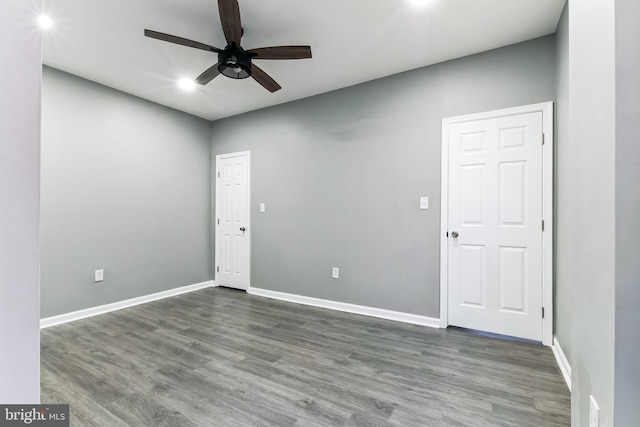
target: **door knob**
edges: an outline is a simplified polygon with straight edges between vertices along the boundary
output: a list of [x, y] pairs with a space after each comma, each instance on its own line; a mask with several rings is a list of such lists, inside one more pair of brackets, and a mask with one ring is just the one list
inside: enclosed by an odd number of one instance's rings
[[245, 232], [246, 230], [246, 228], [244, 227], [240, 227], [240, 231]]
[[451, 235], [453, 238], [457, 238], [459, 235], [460, 234], [456, 231], [453, 231], [451, 234]]

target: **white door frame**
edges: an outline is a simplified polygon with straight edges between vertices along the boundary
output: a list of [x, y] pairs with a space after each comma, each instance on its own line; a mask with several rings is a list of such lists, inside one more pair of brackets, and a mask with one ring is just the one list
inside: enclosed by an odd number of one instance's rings
[[449, 325], [448, 316], [448, 242], [447, 233], [449, 229], [448, 220], [448, 187], [449, 165], [449, 125], [456, 123], [495, 118], [514, 115], [538, 112], [542, 112], [543, 125], [543, 186], [543, 211], [544, 231], [542, 235], [542, 258], [543, 302], [544, 312], [542, 338], [542, 343], [547, 346], [551, 346], [553, 339], [553, 206], [553, 153], [554, 149], [553, 102], [542, 103], [443, 119], [442, 124], [441, 208], [440, 282], [440, 326], [445, 328]]
[[219, 245], [218, 218], [220, 218], [220, 198], [221, 194], [220, 187], [220, 182], [217, 178], [220, 171], [219, 162], [223, 159], [231, 157], [235, 157], [245, 155], [247, 156], [247, 189], [248, 199], [247, 216], [248, 232], [246, 235], [249, 257], [248, 283], [246, 292], [248, 292], [251, 286], [251, 238], [252, 234], [251, 223], [251, 160], [250, 151], [239, 152], [216, 155], [216, 166], [214, 174], [215, 186], [215, 215], [214, 219], [215, 240], [214, 249], [215, 253], [214, 266], [214, 280], [217, 287], [219, 284], [218, 280], [219, 252]]

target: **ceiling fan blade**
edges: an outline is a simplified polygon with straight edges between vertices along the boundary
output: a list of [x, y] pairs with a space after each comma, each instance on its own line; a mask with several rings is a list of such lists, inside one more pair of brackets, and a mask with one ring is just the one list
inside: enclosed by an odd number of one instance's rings
[[266, 47], [247, 50], [247, 53], [256, 55], [251, 59], [285, 60], [286, 59], [304, 59], [312, 57], [311, 48], [310, 46], [277, 46], [273, 47]]
[[208, 83], [220, 74], [218, 68], [219, 63], [216, 63], [216, 64], [206, 70], [194, 80], [196, 84], [205, 85]]
[[242, 35], [242, 30], [240, 14], [238, 2], [237, 0], [218, 0], [219, 12], [221, 22], [223, 30], [227, 43], [230, 44], [234, 43], [238, 47], [242, 46], [240, 43]]
[[254, 64], [252, 64], [251, 71], [251, 76], [261, 85], [266, 89], [273, 93], [282, 87], [276, 82], [266, 73], [261, 69]]
[[167, 34], [151, 30], [145, 29], [143, 34], [148, 37], [157, 39], [168, 42], [186, 46], [199, 49], [218, 53], [222, 51], [222, 50], [215, 47], [206, 44], [191, 40], [180, 37]]

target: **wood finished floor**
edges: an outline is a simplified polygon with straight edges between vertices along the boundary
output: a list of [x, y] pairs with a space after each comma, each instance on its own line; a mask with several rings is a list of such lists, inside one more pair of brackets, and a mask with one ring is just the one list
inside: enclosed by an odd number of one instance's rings
[[570, 395], [548, 347], [476, 335], [456, 329], [439, 330], [266, 299], [223, 288], [207, 289], [43, 330], [41, 337], [42, 403], [71, 403], [71, 426], [473, 426], [570, 426]]

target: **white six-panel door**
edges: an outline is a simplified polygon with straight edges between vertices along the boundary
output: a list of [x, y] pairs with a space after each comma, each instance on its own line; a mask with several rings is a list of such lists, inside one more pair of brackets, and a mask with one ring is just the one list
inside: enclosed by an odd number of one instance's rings
[[223, 286], [246, 290], [249, 286], [250, 276], [250, 209], [249, 170], [250, 161], [248, 152], [216, 156], [216, 216], [215, 233], [216, 281], [219, 286]]
[[543, 329], [542, 309], [543, 305], [543, 241], [542, 230], [543, 208], [543, 129], [542, 111], [509, 116], [449, 124], [448, 132], [448, 236], [447, 241], [448, 275], [448, 324], [540, 341]]

